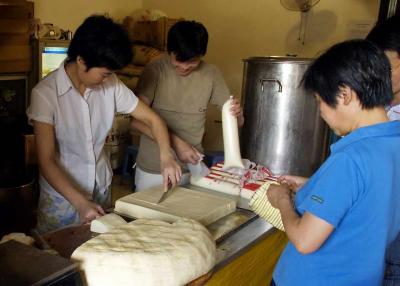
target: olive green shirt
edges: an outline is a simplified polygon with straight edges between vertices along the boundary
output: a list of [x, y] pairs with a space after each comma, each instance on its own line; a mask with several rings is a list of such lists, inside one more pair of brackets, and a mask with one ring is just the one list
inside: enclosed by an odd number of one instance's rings
[[[169, 55], [165, 55], [147, 65], [140, 77], [137, 88], [137, 95], [147, 97], [154, 111], [162, 117], [172, 132], [202, 152], [203, 150], [201, 145], [205, 126], [207, 105], [210, 103], [221, 107], [226, 100], [228, 100], [230, 93], [219, 69], [215, 66], [202, 61], [196, 69], [186, 76], [179, 76], [171, 62]], [[152, 140], [146, 135], [142, 135], [140, 141], [140, 145], [136, 163], [141, 169], [150, 173], [160, 173], [160, 159], [159, 148], [156, 142]]]

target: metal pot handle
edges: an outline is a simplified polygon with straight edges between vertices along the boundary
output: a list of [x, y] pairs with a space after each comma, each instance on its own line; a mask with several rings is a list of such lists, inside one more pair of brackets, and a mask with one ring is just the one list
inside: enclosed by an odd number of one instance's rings
[[264, 82], [273, 82], [278, 84], [278, 92], [282, 92], [282, 86], [281, 82], [277, 79], [269, 78], [263, 78], [265, 79], [260, 79], [261, 87], [261, 91], [264, 92]]

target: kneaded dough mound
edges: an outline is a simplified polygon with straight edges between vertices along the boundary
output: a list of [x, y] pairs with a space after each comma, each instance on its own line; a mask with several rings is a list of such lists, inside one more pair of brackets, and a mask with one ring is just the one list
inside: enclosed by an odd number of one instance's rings
[[107, 285], [136, 285], [145, 286], [150, 285], [165, 286], [169, 285], [173, 286], [186, 284], [210, 271], [216, 262], [216, 245], [206, 228], [196, 221], [187, 219], [179, 220], [171, 224], [163, 221], [143, 219], [138, 219], [128, 224], [119, 226], [107, 233], [102, 234], [88, 241], [75, 250], [72, 256], [73, 260], [80, 262], [80, 266], [87, 284], [96, 286]]
[[34, 240], [32, 237], [28, 236], [23, 233], [11, 233], [7, 235], [5, 235], [3, 236], [0, 242], [0, 243], [4, 243], [10, 240], [14, 240], [26, 245], [31, 246], [34, 244]]

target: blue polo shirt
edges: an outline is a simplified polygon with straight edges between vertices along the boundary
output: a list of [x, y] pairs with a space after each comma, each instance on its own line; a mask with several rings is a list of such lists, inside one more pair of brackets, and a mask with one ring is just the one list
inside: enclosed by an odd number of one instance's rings
[[276, 286], [297, 285], [305, 286], [319, 285], [345, 285], [358, 286], [381, 285], [383, 279], [385, 250], [388, 244], [394, 240], [400, 229], [400, 210], [398, 206], [400, 202], [400, 121], [393, 121], [357, 129], [331, 146], [331, 155], [296, 195], [295, 206], [300, 216], [308, 212], [324, 220], [333, 226], [334, 230], [321, 247], [315, 252], [305, 255], [298, 252], [292, 243], [288, 244], [281, 256], [273, 275]]

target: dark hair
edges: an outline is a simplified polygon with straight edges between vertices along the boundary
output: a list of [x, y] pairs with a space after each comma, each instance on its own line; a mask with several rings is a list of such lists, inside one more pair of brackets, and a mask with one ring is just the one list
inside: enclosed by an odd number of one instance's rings
[[321, 56], [315, 60], [306, 72], [303, 78], [304, 87], [308, 90], [317, 93], [325, 103], [332, 107], [336, 107], [339, 88], [346, 86], [350, 87], [357, 95], [363, 108], [368, 109], [389, 104], [392, 100], [391, 77], [390, 65], [388, 60], [383, 51], [370, 42], [365, 40], [352, 40], [336, 44]]
[[396, 51], [400, 56], [400, 15], [395, 15], [381, 23], [377, 24], [369, 33], [366, 39], [373, 42], [380, 48], [385, 51], [389, 50]]
[[132, 58], [132, 51], [130, 42], [128, 36], [121, 26], [113, 22], [113, 20], [107, 17], [99, 15], [95, 15], [87, 18], [78, 28], [70, 44], [68, 51], [68, 63], [76, 60], [77, 56], [81, 56], [85, 62], [87, 69], [94, 67], [104, 67], [114, 71], [122, 68], [128, 64]]
[[199, 56], [203, 56], [206, 54], [208, 41], [208, 33], [205, 27], [201, 23], [193, 21], [179, 21], [172, 26], [168, 33], [167, 49], [169, 53], [174, 53], [178, 61], [184, 62]]

